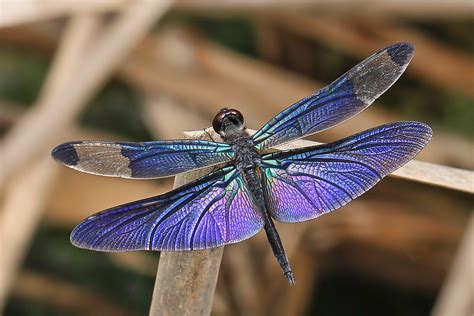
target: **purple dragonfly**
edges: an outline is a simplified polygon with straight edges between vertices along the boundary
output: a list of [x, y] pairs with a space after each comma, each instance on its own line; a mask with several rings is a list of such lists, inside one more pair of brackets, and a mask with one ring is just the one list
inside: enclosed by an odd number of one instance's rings
[[99, 175], [128, 178], [160, 178], [212, 165], [223, 164], [222, 168], [165, 194], [117, 206], [88, 217], [73, 230], [70, 241], [77, 247], [101, 251], [129, 251], [142, 250], [175, 251], [208, 249], [242, 241], [256, 234], [264, 228], [274, 254], [290, 284], [294, 284], [294, 277], [273, 219], [282, 222], [298, 222], [312, 219], [341, 207], [370, 189], [385, 176], [407, 163], [425, 147], [432, 137], [432, 129], [421, 122], [398, 122], [382, 125], [332, 143], [292, 150], [267, 153], [270, 148], [329, 128], [361, 112], [383, 93], [400, 77], [413, 57], [415, 47], [405, 42], [386, 47], [363, 61], [325, 88], [297, 102], [277, 115], [251, 137], [246, 130], [242, 114], [237, 110], [224, 108], [213, 119], [213, 128], [222, 138], [224, 142], [197, 140], [178, 140], [143, 142], [77, 141], [61, 144], [51, 152], [54, 159], [67, 166], [81, 171]]

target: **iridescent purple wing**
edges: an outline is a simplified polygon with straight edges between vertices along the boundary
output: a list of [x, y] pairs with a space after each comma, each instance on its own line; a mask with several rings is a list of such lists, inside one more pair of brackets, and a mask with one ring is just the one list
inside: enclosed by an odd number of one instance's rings
[[101, 175], [128, 178], [156, 178], [170, 176], [183, 172], [232, 160], [234, 153], [229, 144], [200, 140], [174, 140], [170, 141], [158, 141], [134, 143], [130, 142], [80, 141], [61, 144], [51, 152], [54, 159], [67, 166], [83, 172]]
[[283, 222], [297, 222], [312, 219], [343, 206], [367, 191], [385, 176], [407, 163], [430, 141], [432, 134], [430, 127], [422, 123], [416, 122], [396, 122], [365, 131], [334, 143], [295, 150], [264, 155], [262, 166], [264, 172], [266, 193], [270, 206], [271, 215], [277, 220]]
[[370, 105], [373, 101], [387, 90], [402, 74], [410, 62], [414, 54], [414, 47], [407, 43], [400, 43], [386, 47], [363, 61], [343, 75], [330, 85], [311, 95], [297, 102], [278, 114], [259, 130], [253, 137], [257, 149], [265, 149], [327, 129], [357, 114]]
[[191, 183], [162, 195], [130, 203], [112, 208], [93, 215], [82, 222], [75, 228], [71, 235], [71, 240], [73, 244], [81, 248], [103, 251], [159, 250], [164, 251], [194, 250], [211, 248], [237, 242], [248, 238], [260, 231], [263, 226], [263, 219], [251, 200], [247, 190], [239, 173], [234, 167], [225, 167]]

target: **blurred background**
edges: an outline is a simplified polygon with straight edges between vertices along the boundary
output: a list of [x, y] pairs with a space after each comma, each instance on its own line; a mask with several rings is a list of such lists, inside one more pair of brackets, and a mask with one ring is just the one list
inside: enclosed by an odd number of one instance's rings
[[228, 1], [204, 0], [158, 1], [98, 0], [92, 1], [2, 0], [0, 4], [0, 61], [1, 203], [0, 298], [4, 315], [143, 315], [148, 313], [160, 254], [144, 252], [112, 254], [81, 250], [70, 245], [69, 234], [73, 227], [90, 214], [122, 203], [163, 193], [172, 188], [173, 179], [142, 181], [107, 178], [83, 174], [55, 164], [50, 157], [51, 148], [64, 141], [86, 139], [143, 141], [184, 137], [182, 131], [206, 128], [219, 108], [230, 105], [243, 111], [248, 128], [257, 129], [285, 107], [331, 82], [372, 53], [394, 42], [407, 41], [417, 46], [414, 60], [399, 81], [365, 112], [347, 122], [310, 138], [322, 142], [332, 141], [389, 121], [418, 120], [429, 124], [434, 130], [434, 140], [416, 159], [433, 163], [431, 170], [450, 170], [449, 178], [438, 177], [459, 184], [449, 188], [388, 177], [362, 197], [330, 215], [301, 224], [276, 224], [295, 271], [297, 286], [288, 288], [263, 233], [245, 242], [225, 248], [212, 309], [214, 315], [473, 315], [474, 301], [472, 194], [473, 143], [474, 7], [471, 0], [444, 1], [294, 0]]

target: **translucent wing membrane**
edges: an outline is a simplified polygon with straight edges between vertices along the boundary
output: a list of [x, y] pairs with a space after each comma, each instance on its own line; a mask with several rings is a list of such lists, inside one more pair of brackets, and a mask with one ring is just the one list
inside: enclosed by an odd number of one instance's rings
[[170, 141], [157, 141], [136, 143], [127, 142], [84, 141], [64, 143], [55, 148], [52, 153], [53, 158], [65, 165], [83, 172], [101, 175], [129, 178], [156, 178], [169, 176], [194, 169], [228, 161], [233, 158], [234, 153], [230, 146], [224, 143], [196, 140], [174, 140]]
[[417, 122], [398, 122], [380, 126], [330, 144], [264, 155], [262, 166], [265, 177], [266, 192], [270, 205], [270, 212], [275, 219], [284, 222], [297, 222], [312, 219], [342, 206], [364, 193], [385, 176], [402, 166], [418, 154], [431, 139], [432, 132], [428, 125]]
[[206, 249], [236, 242], [249, 238], [262, 229], [263, 221], [259, 212], [252, 202], [239, 173], [232, 167], [226, 167], [187, 185], [160, 196], [142, 200], [115, 207], [96, 214], [86, 219], [75, 228], [71, 235], [71, 242], [78, 247], [103, 251], [161, 250], [166, 251]]
[[413, 57], [414, 48], [411, 44], [399, 43], [385, 48], [366, 59], [347, 72], [330, 85], [290, 106], [272, 119], [253, 136], [257, 149], [265, 149], [327, 129], [355, 115], [363, 110], [390, 87], [402, 74]]

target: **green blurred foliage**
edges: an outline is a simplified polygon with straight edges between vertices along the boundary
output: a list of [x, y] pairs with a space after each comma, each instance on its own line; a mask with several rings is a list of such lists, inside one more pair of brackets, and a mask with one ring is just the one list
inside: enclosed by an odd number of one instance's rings
[[315, 291], [318, 295], [312, 308], [307, 315], [329, 316], [338, 315], [350, 315], [354, 316], [375, 315], [381, 315], [381, 309], [382, 307], [384, 316], [410, 316], [429, 315], [434, 302], [433, 297], [426, 297], [415, 291], [404, 290], [390, 286], [385, 283], [375, 280], [366, 275], [362, 274], [357, 271], [345, 270], [347, 271], [340, 271], [336, 274], [328, 274], [322, 276]]
[[[24, 269], [42, 273], [46, 275], [52, 275], [56, 278], [67, 281], [81, 288], [87, 289], [88, 293], [95, 293], [106, 300], [106, 302], [122, 306], [125, 310], [134, 311], [140, 314], [146, 314], [150, 304], [154, 281], [152, 277], [139, 274], [131, 270], [122, 268], [113, 263], [107, 253], [89, 251], [73, 247], [69, 240], [70, 230], [44, 225], [36, 232], [29, 252], [25, 260]], [[48, 310], [48, 306], [41, 306], [40, 302], [35, 310], [19, 306], [12, 300], [7, 306], [5, 311], [6, 315], [18, 315], [15, 310], [23, 310], [22, 315], [38, 315], [35, 311]], [[155, 252], [149, 254], [158, 260], [159, 254]], [[28, 305], [31, 303], [24, 301], [22, 305]]]
[[29, 105], [35, 101], [37, 97], [49, 67], [49, 61], [46, 57], [31, 51], [25, 51], [24, 49], [13, 47], [9, 45], [0, 46], [0, 98], [18, 103], [24, 105]]
[[145, 127], [140, 109], [140, 105], [141, 101], [132, 89], [123, 82], [116, 80], [112, 80], [89, 104], [81, 116], [81, 123], [88, 127], [98, 128], [112, 132], [116, 134], [125, 136], [132, 139], [143, 141], [154, 139]]

